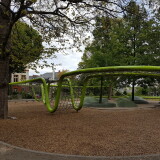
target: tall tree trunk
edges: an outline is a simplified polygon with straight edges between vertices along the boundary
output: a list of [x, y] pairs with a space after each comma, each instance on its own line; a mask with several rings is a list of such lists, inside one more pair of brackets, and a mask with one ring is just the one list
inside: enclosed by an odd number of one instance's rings
[[101, 83], [100, 94], [99, 103], [102, 103], [103, 90], [103, 77], [101, 75]]
[[8, 49], [9, 43], [8, 43], [11, 31], [13, 25], [11, 25], [11, 12], [7, 9], [11, 7], [10, 6], [11, 0], [1, 0], [1, 2], [3, 5], [0, 4], [0, 118], [2, 118], [4, 119], [8, 117], [8, 85], [9, 75], [8, 77], [9, 68], [8, 55], [5, 53], [7, 53], [9, 48]]
[[8, 69], [9, 71], [8, 67], [9, 63], [8, 65], [8, 60], [3, 60], [5, 61], [0, 61], [0, 118], [6, 119], [8, 116]]
[[134, 101], [135, 88], [135, 80], [133, 78], [132, 89], [132, 101]]

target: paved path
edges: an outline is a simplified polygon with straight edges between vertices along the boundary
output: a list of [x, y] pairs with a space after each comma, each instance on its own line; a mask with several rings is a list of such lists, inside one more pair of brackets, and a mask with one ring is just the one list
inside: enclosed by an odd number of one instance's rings
[[0, 141], [0, 160], [160, 160], [160, 155], [156, 154], [158, 155], [139, 156], [125, 157], [101, 157], [93, 156], [95, 157], [87, 156], [77, 156], [71, 155], [55, 154], [51, 153], [41, 152], [30, 150], [25, 149], [13, 146]]

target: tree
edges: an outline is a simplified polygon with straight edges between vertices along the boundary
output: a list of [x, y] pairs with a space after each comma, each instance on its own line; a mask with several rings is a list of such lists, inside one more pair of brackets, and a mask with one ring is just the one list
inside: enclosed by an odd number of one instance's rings
[[[128, 31], [128, 40], [130, 43], [130, 48], [129, 46], [130, 53], [131, 54], [129, 54], [131, 58], [129, 62], [130, 65], [156, 65], [156, 61], [158, 60], [159, 62], [160, 58], [159, 59], [160, 52], [158, 51], [157, 53], [157, 50], [159, 47], [158, 43], [160, 43], [160, 39], [157, 35], [157, 37], [153, 36], [160, 30], [154, 26], [157, 26], [157, 22], [153, 19], [155, 18], [149, 18], [146, 10], [144, 7], [140, 7], [140, 6], [136, 4], [136, 2], [132, 0], [127, 7], [127, 11], [124, 17], [125, 22], [126, 26], [125, 27]], [[134, 100], [134, 91], [135, 81], [133, 78], [132, 89], [132, 100]]]
[[[119, 36], [123, 30], [120, 30], [122, 24], [122, 19], [117, 19], [106, 17], [97, 17], [96, 22], [96, 26], [93, 32], [94, 39], [91, 45], [90, 45], [86, 47], [84, 55], [82, 57], [82, 62], [79, 63], [79, 68], [90, 68], [97, 67], [116, 66], [123, 65], [123, 58], [121, 54], [118, 53], [122, 51], [122, 46], [120, 42], [119, 41]], [[117, 81], [117, 77], [107, 77], [107, 79], [101, 78], [101, 85], [103, 83], [108, 86], [108, 99], [111, 99], [112, 91], [116, 81]], [[102, 82], [103, 79], [104, 82]]]
[[[159, 49], [160, 37], [158, 36], [160, 31], [158, 18], [148, 18], [148, 15], [144, 7], [140, 7], [136, 2], [132, 0], [126, 8], [125, 16], [122, 18], [116, 19], [105, 17], [101, 17], [96, 19], [96, 26], [93, 32], [94, 39], [91, 45], [88, 46], [85, 50], [85, 52], [82, 58], [82, 62], [79, 63], [79, 68], [102, 67], [106, 66], [129, 65], [160, 65], [156, 62], [160, 61], [160, 51]], [[134, 90], [135, 80], [132, 80], [133, 84], [132, 93], [132, 98], [134, 101]], [[137, 83], [143, 82], [149, 82], [141, 78]], [[124, 79], [122, 78], [117, 80], [124, 82]], [[131, 83], [131, 80], [128, 79], [126, 83]], [[153, 79], [150, 81], [153, 82]]]
[[80, 26], [87, 23], [91, 22], [96, 14], [95, 13], [101, 14], [114, 15], [113, 13], [121, 13], [123, 9], [123, 3], [125, 6], [125, 0], [119, 0], [116, 4], [114, 0], [92, 0], [88, 1], [82, 0], [1, 0], [0, 3], [0, 69], [4, 72], [0, 72], [0, 118], [7, 118], [7, 88], [8, 88], [9, 56], [11, 55], [10, 48], [10, 41], [12, 29], [16, 22], [24, 17], [25, 19], [29, 19], [32, 24], [39, 30], [43, 36], [43, 40], [50, 41], [51, 37], [57, 37], [65, 39], [69, 39], [71, 35], [76, 42], [80, 36], [84, 36], [80, 33], [78, 37], [76, 33], [80, 31]]
[[70, 71], [66, 69], [62, 69], [64, 70], [58, 72], [58, 76], [57, 74], [58, 79], [65, 73], [69, 72]]
[[100, 17], [102, 18], [97, 17], [96, 22], [96, 26], [93, 32], [94, 39], [92, 43], [88, 46], [85, 48], [85, 52], [82, 57], [82, 62], [79, 63], [79, 68], [86, 68], [99, 67], [112, 66], [116, 66], [123, 65], [123, 61], [125, 61], [123, 55], [119, 53], [122, 52], [124, 48], [123, 43], [121, 43], [121, 41], [120, 37], [124, 34], [122, 29], [123, 25], [123, 20], [121, 19], [115, 19], [107, 17]]
[[18, 72], [23, 72], [26, 67], [29, 63], [33, 62], [42, 58], [43, 51], [44, 51], [42, 43], [42, 36], [40, 36], [38, 32], [28, 25], [24, 23], [20, 22], [17, 22], [15, 26], [13, 28], [11, 35], [11, 47], [10, 52], [12, 52], [10, 57], [9, 58], [9, 76], [11, 73]]

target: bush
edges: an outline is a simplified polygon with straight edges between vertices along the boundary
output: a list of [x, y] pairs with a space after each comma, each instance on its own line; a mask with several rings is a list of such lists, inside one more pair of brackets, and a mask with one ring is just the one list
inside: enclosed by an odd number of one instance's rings
[[148, 89], [147, 88], [137, 87], [136, 90], [135, 95], [139, 95], [137, 96], [144, 95], [148, 95]]
[[123, 93], [123, 95], [127, 95], [127, 91], [125, 90]]
[[122, 96], [122, 93], [118, 91], [115, 93], [115, 96]]
[[22, 93], [22, 99], [32, 99], [33, 98], [32, 94], [28, 92], [29, 93], [23, 92]]

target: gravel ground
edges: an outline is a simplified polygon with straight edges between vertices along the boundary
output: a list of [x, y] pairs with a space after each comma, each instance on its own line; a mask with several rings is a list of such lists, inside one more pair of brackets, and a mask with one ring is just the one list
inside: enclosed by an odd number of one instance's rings
[[35, 150], [58, 153], [79, 155], [106, 156], [125, 156], [149, 154], [153, 154], [160, 153], [160, 108], [148, 108], [154, 105], [154, 103], [145, 105], [141, 105], [141, 108], [119, 110], [115, 109], [109, 109], [103, 110], [88, 108], [84, 108], [78, 113], [71, 109], [56, 112], [53, 114], [48, 113], [43, 104], [39, 102], [19, 102], [9, 102], [9, 115], [13, 117], [17, 117], [17, 119], [0, 120], [0, 140], [17, 146]]

